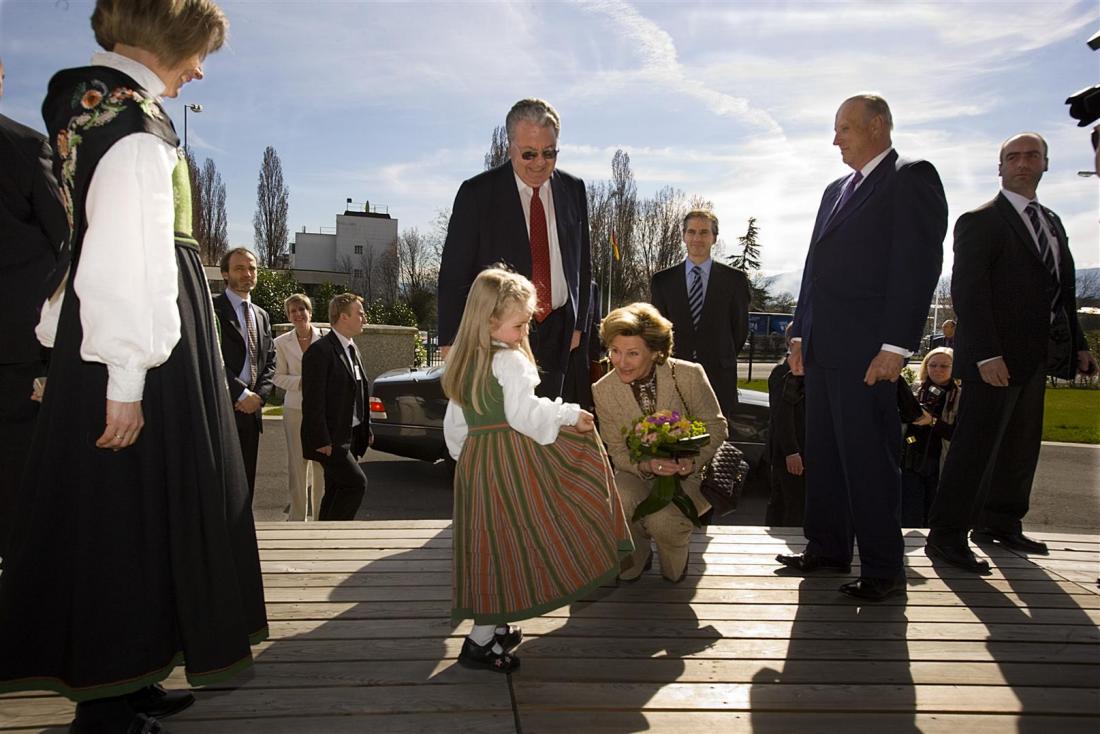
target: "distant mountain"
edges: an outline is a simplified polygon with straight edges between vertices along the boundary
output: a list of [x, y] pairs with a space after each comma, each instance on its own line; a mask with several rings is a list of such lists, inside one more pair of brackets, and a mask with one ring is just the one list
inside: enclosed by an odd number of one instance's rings
[[777, 295], [783, 292], [786, 292], [797, 298], [800, 288], [802, 276], [802, 270], [800, 270], [777, 274], [769, 277], [770, 289], [773, 294]]

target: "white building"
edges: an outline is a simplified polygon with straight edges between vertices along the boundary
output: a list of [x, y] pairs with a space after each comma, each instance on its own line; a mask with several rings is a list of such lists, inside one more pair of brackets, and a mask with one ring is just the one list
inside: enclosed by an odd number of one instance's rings
[[349, 198], [347, 211], [336, 216], [336, 227], [323, 227], [317, 232], [308, 232], [305, 227], [295, 233], [288, 264], [295, 273], [308, 271], [339, 274], [354, 281], [364, 278], [372, 267], [376, 267], [383, 254], [396, 242], [398, 235], [398, 221], [379, 207], [372, 209], [367, 201], [360, 210], [354, 210], [352, 202]]

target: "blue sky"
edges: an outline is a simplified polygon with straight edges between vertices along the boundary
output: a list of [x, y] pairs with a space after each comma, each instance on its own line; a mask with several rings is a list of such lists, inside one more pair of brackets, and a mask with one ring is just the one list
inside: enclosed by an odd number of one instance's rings
[[[1087, 134], [1068, 117], [1065, 97], [1100, 80], [1100, 55], [1084, 43], [1100, 26], [1100, 6], [1094, 0], [1009, 2], [735, 2], [689, 3], [599, 1], [528, 3], [227, 0], [221, 3], [231, 21], [229, 46], [206, 60], [206, 80], [192, 83], [168, 107], [182, 133], [182, 103], [202, 103], [202, 115], [189, 115], [189, 143], [198, 158], [214, 158], [227, 184], [231, 243], [251, 245], [256, 178], [265, 145], [276, 146], [290, 190], [290, 229], [331, 227], [346, 198], [389, 207], [402, 226], [429, 230], [438, 211], [450, 206], [459, 182], [480, 170], [491, 132], [517, 98], [539, 95], [553, 102], [563, 117], [559, 166], [588, 180], [607, 179], [614, 150], [627, 150], [642, 196], [669, 184], [714, 201], [725, 238], [732, 242], [750, 215], [759, 218], [765, 271], [774, 274], [801, 269], [815, 211], [826, 182], [847, 172], [830, 140], [836, 106], [853, 92], [875, 91], [885, 96], [895, 112], [894, 144], [903, 155], [930, 159], [942, 173], [952, 220], [997, 193], [997, 149], [1003, 138], [1022, 130], [1038, 130], [1050, 141], [1051, 167], [1040, 188], [1040, 199], [1063, 216], [1078, 267], [1100, 266], [1098, 183], [1074, 175], [1092, 163]], [[88, 22], [93, 3], [76, 0], [1, 0], [0, 49], [8, 73], [0, 112], [41, 129], [38, 108], [50, 75], [59, 68], [85, 64], [96, 49]], [[949, 236], [944, 274], [951, 262]]]

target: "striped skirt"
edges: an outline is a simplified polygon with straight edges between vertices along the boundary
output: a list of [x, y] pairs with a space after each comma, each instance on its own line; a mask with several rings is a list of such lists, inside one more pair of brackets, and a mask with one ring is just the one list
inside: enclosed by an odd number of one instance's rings
[[595, 431], [583, 434], [564, 428], [554, 444], [541, 445], [504, 424], [471, 428], [456, 469], [453, 528], [453, 621], [471, 618], [478, 624], [497, 624], [541, 615], [573, 601], [617, 576], [621, 559], [633, 551], [631, 535], [602, 442]]

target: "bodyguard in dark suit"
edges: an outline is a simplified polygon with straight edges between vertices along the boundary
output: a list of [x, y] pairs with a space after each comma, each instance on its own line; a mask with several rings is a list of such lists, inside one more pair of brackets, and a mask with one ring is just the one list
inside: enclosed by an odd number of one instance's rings
[[995, 199], [960, 217], [955, 228], [952, 298], [959, 323], [953, 371], [963, 380], [958, 418], [930, 517], [930, 531], [925, 551], [930, 557], [973, 572], [987, 572], [989, 563], [976, 558], [965, 540], [969, 529], [975, 542], [996, 542], [1017, 550], [1045, 555], [1047, 546], [1021, 533], [1040, 449], [1047, 374], [1071, 380], [1077, 373], [1092, 374], [1098, 369], [1077, 321], [1074, 265], [1064, 227], [1055, 213], [1037, 202], [1035, 191], [1048, 164], [1047, 143], [1036, 133], [1022, 133], [1007, 140], [1001, 147], [999, 170], [1003, 188]]
[[583, 181], [555, 168], [561, 118], [545, 100], [523, 99], [514, 105], [506, 117], [510, 161], [463, 182], [455, 198], [441, 260], [438, 293], [439, 343], [447, 348], [453, 341], [471, 284], [480, 271], [496, 263], [503, 263], [532, 280], [537, 289], [538, 307], [530, 330], [530, 343], [542, 377], [536, 393], [552, 398], [560, 395], [570, 352], [578, 346], [590, 313], [591, 258], [586, 190]]
[[710, 256], [718, 234], [718, 219], [711, 211], [691, 210], [684, 218], [682, 224], [683, 240], [687, 249], [687, 257], [682, 263], [654, 274], [650, 286], [652, 304], [674, 324], [673, 357], [701, 364], [718, 399], [722, 412], [727, 418], [734, 414], [737, 403], [737, 356], [748, 335], [748, 309], [751, 298], [748, 280], [744, 273], [715, 261]]
[[229, 251], [223, 256], [220, 265], [227, 289], [212, 300], [219, 324], [221, 346], [229, 392], [234, 404], [236, 421], [250, 492], [254, 494], [259, 435], [262, 431], [262, 409], [272, 391], [275, 366], [275, 351], [270, 318], [265, 310], [251, 302], [250, 293], [256, 284], [258, 270], [256, 258], [247, 248], [240, 247]]
[[[898, 517], [901, 489], [899, 462], [901, 432], [895, 383], [908, 355], [917, 348], [941, 265], [947, 206], [939, 176], [930, 162], [901, 160], [891, 144], [892, 116], [884, 99], [869, 94], [846, 99], [836, 115], [834, 143], [854, 173], [832, 182], [825, 190], [810, 243], [793, 324], [790, 363], [793, 374], [805, 374], [807, 494], [804, 527], [808, 543], [805, 554], [778, 556], [779, 562], [802, 573], [821, 569], [849, 572], [855, 538], [859, 547], [862, 577], [841, 587], [843, 594], [874, 601], [905, 590], [903, 543]], [[861, 328], [852, 329], [853, 319], [858, 319]]]
[[[15, 519], [15, 495], [30, 443], [37, 407], [31, 396], [33, 380], [45, 374], [44, 352], [35, 335], [40, 307], [49, 294], [44, 292], [58, 252], [68, 235], [68, 227], [51, 167], [51, 151], [43, 135], [0, 114], [0, 291], [5, 295], [5, 307], [0, 310], [0, 557], [4, 551], [10, 525]], [[3, 65], [0, 61], [0, 96], [3, 88]]]
[[318, 520], [353, 520], [367, 488], [367, 479], [357, 461], [365, 452], [373, 439], [370, 431], [367, 381], [353, 337], [362, 333], [366, 320], [361, 298], [353, 294], [339, 294], [330, 301], [329, 318], [332, 330], [305, 351], [302, 361], [302, 422], [301, 435], [304, 458], [320, 462], [324, 468], [325, 488]]

